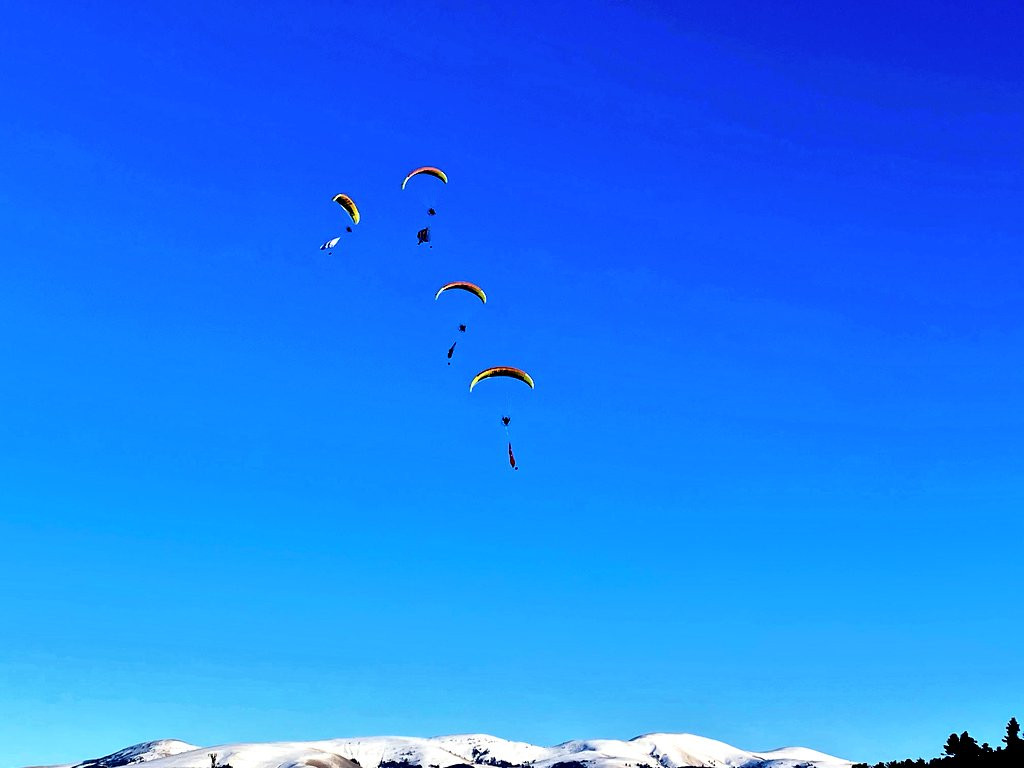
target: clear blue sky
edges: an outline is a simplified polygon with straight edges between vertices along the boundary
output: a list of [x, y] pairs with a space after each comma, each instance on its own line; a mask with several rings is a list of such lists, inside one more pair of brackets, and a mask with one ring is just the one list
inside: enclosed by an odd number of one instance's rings
[[[175, 736], [195, 743], [480, 731], [536, 742], [685, 730], [753, 749], [797, 743], [865, 761], [934, 754], [954, 727], [995, 743], [1009, 715], [1024, 716], [1020, 561], [1024, 499], [1024, 12], [1019, 3], [504, 3], [168, 3], [147, 7], [101, 2], [9, 6], [0, 33], [0, 764], [7, 766], [83, 759], [143, 740]], [[432, 302], [435, 288], [453, 278], [479, 281], [491, 297], [447, 368], [456, 305]], [[465, 386], [478, 367], [508, 363], [531, 370], [537, 389]], [[330, 258], [316, 249], [343, 224], [330, 196], [345, 191], [362, 206], [364, 221]], [[451, 184], [398, 190], [404, 172], [423, 163], [446, 168]], [[499, 422], [507, 397], [513, 398], [518, 471], [510, 472]], [[427, 200], [437, 200], [434, 250], [414, 245]]]

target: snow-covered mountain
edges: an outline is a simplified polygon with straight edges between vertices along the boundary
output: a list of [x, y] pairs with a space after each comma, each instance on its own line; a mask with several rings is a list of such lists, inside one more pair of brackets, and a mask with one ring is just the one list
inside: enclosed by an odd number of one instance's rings
[[429, 738], [409, 737], [373, 737], [304, 742], [246, 743], [201, 747], [174, 740], [162, 740], [135, 745], [103, 757], [60, 768], [119, 768], [145, 763], [145, 768], [211, 768], [213, 755], [217, 768], [418, 768], [635, 768], [850, 768], [852, 762], [802, 747], [789, 747], [765, 751], [746, 751], [715, 740], [689, 734], [658, 733], [639, 736], [629, 741], [609, 740], [573, 740], [551, 747], [511, 741], [484, 734], [454, 735]]
[[199, 747], [177, 740], [159, 740], [161, 741], [146, 742], [128, 747], [106, 756], [85, 761], [77, 765], [81, 768], [117, 768], [136, 763], [147, 762], [196, 750]]

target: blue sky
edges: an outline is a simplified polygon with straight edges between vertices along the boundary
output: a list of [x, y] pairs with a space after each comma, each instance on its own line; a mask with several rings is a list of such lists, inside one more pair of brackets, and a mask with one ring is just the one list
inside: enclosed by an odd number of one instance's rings
[[[683, 730], [758, 749], [798, 743], [863, 761], [934, 754], [954, 727], [995, 743], [1009, 715], [1022, 716], [1020, 573], [1024, 391], [1024, 58], [1020, 4], [521, 3], [492, 8], [456, 3], [179, 3], [138, 7], [102, 2], [12, 7], [0, 29], [0, 228], [0, 763], [12, 766], [83, 759], [143, 740], [176, 737], [193, 743], [483, 731], [538, 743]], [[432, 301], [437, 286], [455, 278], [480, 282], [490, 297], [446, 367], [457, 304]], [[329, 258], [316, 248], [344, 225], [330, 198], [342, 190], [357, 199], [365, 219]], [[467, 394], [469, 376], [488, 364], [522, 365], [536, 377], [536, 391], [492, 381]], [[446, 168], [451, 184], [398, 190], [404, 172], [423, 163]], [[510, 406], [519, 473], [509, 471], [499, 416]], [[437, 204], [432, 251], [414, 244], [427, 204]]]

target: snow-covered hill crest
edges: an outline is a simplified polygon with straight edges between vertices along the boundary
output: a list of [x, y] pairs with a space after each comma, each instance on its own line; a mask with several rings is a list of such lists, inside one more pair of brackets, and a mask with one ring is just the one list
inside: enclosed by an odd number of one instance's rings
[[157, 760], [164, 758], [199, 749], [195, 746], [179, 740], [167, 739], [155, 741], [146, 742], [127, 747], [104, 757], [90, 759], [77, 764], [76, 768], [121, 768], [129, 765]]
[[689, 734], [653, 733], [625, 741], [607, 739], [573, 740], [549, 747], [507, 740], [484, 734], [470, 734], [434, 737], [383, 737], [351, 738], [304, 742], [247, 743], [200, 747], [173, 740], [149, 742], [126, 748], [105, 757], [83, 761], [74, 768], [119, 768], [145, 762], [145, 768], [210, 768], [212, 754], [218, 768], [456, 768], [689, 768], [850, 768], [852, 762], [803, 747], [789, 747], [766, 751], [746, 751], [716, 740]]

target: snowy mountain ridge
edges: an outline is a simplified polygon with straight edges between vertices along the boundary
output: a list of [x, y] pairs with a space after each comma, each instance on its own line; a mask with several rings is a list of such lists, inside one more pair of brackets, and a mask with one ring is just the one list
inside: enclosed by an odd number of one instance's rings
[[248, 743], [201, 747], [174, 740], [155, 741], [129, 746], [110, 755], [59, 768], [119, 768], [145, 763], [145, 768], [210, 768], [213, 754], [218, 768], [417, 768], [675, 768], [850, 768], [852, 762], [799, 746], [763, 751], [746, 751], [712, 739], [684, 733], [652, 733], [626, 741], [606, 739], [573, 740], [549, 747], [507, 740], [484, 734], [469, 734], [433, 737], [389, 737], [348, 738], [305, 742]]

